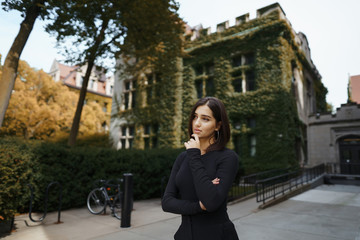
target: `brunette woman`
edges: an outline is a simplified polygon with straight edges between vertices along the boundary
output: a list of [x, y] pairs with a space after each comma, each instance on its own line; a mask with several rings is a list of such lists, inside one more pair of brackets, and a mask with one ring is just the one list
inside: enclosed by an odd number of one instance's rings
[[219, 99], [212, 97], [207, 97], [199, 100], [194, 106], [191, 112], [188, 126], [189, 140], [184, 143], [186, 151], [181, 153], [177, 158], [173, 166], [169, 180], [162, 201], [162, 207], [164, 211], [182, 215], [182, 221], [180, 226], [174, 237], [175, 240], [237, 240], [238, 238], [234, 225], [230, 220], [227, 213], [227, 196], [233, 182], [238, 169], [238, 157], [235, 152], [224, 147], [230, 139], [230, 130], [228, 118], [224, 105]]

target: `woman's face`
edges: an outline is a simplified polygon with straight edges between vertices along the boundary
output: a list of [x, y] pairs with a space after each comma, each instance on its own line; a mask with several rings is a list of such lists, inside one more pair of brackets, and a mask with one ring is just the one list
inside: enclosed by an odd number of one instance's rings
[[203, 105], [196, 108], [194, 116], [192, 123], [192, 127], [193, 133], [198, 135], [200, 140], [201, 139], [209, 139], [214, 135], [214, 131], [220, 130], [219, 129], [220, 125], [221, 124], [216, 122], [216, 120], [213, 115], [212, 111], [207, 105]]

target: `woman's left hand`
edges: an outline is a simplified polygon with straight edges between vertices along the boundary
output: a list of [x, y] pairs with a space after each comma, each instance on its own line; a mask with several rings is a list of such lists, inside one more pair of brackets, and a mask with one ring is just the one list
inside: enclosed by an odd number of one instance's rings
[[192, 134], [192, 137], [194, 138], [192, 138], [188, 141], [184, 143], [186, 149], [192, 148], [196, 148], [200, 149], [200, 143], [199, 138], [197, 134]]

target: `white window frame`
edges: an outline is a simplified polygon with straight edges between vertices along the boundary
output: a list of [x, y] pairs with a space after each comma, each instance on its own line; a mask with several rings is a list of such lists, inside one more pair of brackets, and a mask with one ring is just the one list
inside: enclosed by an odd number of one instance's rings
[[[133, 92], [137, 91], [136, 90], [133, 86], [133, 84], [134, 80], [126, 80], [125, 82], [124, 80], [123, 93], [123, 99], [122, 103], [121, 110], [127, 110], [132, 109], [133, 96]], [[126, 108], [125, 103], [125, 94], [128, 93], [129, 95], [128, 104], [128, 108]], [[126, 89], [126, 84], [129, 83], [129, 89]]]
[[[129, 126], [125, 125], [120, 127], [120, 132], [119, 145], [118, 143], [119, 149], [129, 149], [130, 147], [130, 140], [134, 141], [134, 136], [135, 135], [130, 135], [130, 128], [134, 128], [133, 134], [134, 134], [135, 130], [134, 126]], [[123, 135], [123, 130], [125, 127], [125, 135]], [[125, 146], [123, 146], [123, 141], [121, 140], [125, 140]]]

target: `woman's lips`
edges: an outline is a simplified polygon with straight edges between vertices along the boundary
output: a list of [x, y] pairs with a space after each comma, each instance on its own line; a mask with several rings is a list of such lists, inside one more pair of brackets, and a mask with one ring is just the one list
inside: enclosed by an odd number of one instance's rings
[[194, 129], [194, 133], [196, 133], [196, 134], [201, 132], [202, 131], [198, 129]]

